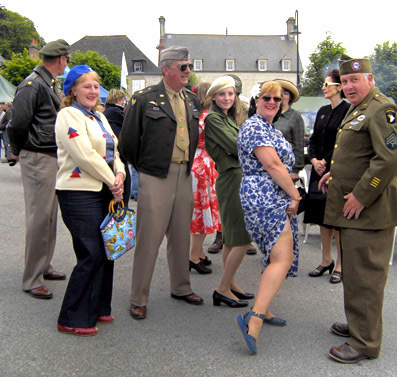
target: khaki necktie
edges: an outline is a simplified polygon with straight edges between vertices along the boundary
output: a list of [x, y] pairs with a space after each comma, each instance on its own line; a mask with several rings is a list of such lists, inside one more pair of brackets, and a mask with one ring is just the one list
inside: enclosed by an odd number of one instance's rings
[[177, 129], [176, 138], [177, 136], [176, 145], [184, 152], [188, 147], [189, 143], [189, 139], [185, 116], [186, 111], [184, 102], [180, 97], [179, 93], [175, 93], [174, 95], [175, 115], [177, 123]]

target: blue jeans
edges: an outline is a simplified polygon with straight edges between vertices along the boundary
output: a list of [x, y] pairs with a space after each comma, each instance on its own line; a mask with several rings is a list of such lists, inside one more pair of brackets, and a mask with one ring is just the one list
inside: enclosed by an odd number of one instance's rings
[[74, 251], [77, 258], [77, 263], [70, 277], [58, 319], [58, 323], [64, 326], [82, 328], [87, 328], [96, 326], [98, 316], [111, 315], [111, 305], [114, 262], [107, 259], [100, 229], [100, 225], [107, 214], [109, 202], [113, 197], [108, 187], [104, 185], [103, 189], [99, 192], [63, 190], [57, 190], [58, 199], [63, 219], [72, 236]]
[[131, 166], [131, 183], [132, 181], [131, 188], [131, 196], [134, 196], [136, 199], [138, 196], [138, 172], [133, 168], [135, 167]]

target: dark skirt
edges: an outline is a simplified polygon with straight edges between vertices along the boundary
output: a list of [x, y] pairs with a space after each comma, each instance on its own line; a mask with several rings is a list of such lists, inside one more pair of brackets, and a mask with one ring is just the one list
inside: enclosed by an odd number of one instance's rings
[[334, 228], [323, 223], [324, 219], [325, 208], [326, 202], [326, 194], [324, 194], [318, 190], [318, 184], [321, 178], [315, 171], [313, 166], [312, 169], [309, 184], [309, 189], [305, 199], [305, 207], [304, 218], [303, 222], [307, 224], [316, 224], [330, 229]]

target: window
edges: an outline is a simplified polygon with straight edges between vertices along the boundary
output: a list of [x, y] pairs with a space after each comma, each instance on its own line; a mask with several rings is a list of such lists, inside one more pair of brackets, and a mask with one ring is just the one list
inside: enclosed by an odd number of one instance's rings
[[134, 61], [133, 64], [133, 71], [136, 72], [143, 72], [143, 63], [139, 61]]
[[235, 69], [235, 60], [229, 59], [227, 60], [226, 61], [226, 71], [234, 71]]
[[267, 60], [259, 59], [258, 62], [258, 70], [261, 71], [266, 71], [267, 69]]
[[194, 60], [194, 71], [202, 71], [203, 69], [203, 61], [201, 60]]
[[145, 80], [132, 80], [132, 93], [136, 92], [137, 91], [141, 90], [145, 88]]
[[291, 71], [291, 60], [282, 60], [282, 71]]

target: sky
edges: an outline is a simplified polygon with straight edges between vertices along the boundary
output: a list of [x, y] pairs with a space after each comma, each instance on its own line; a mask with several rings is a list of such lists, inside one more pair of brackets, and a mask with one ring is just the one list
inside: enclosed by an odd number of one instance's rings
[[72, 44], [87, 35], [126, 35], [150, 59], [156, 64], [158, 51], [156, 47], [159, 42], [159, 16], [165, 17], [165, 32], [173, 34], [225, 34], [227, 29], [229, 35], [286, 35], [286, 22], [289, 17], [294, 17], [297, 9], [300, 35], [299, 40], [299, 51], [301, 60], [305, 68], [310, 63], [309, 56], [326, 37], [326, 33], [330, 32], [333, 40], [337, 43], [341, 42], [350, 56], [357, 58], [373, 53], [376, 45], [388, 41], [392, 42], [397, 41], [397, 34], [395, 10], [391, 8], [391, 0], [380, 0], [366, 4], [347, 0], [327, 2], [309, 0], [253, 1], [248, 2], [236, 1], [231, 2], [212, 0], [189, 1], [177, 0], [103, 1], [70, 0], [62, 2], [55, 0], [0, 0], [1, 5], [32, 20], [41, 36], [48, 42], [61, 38]]

